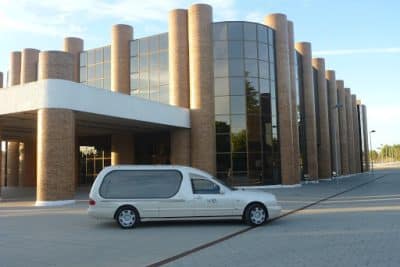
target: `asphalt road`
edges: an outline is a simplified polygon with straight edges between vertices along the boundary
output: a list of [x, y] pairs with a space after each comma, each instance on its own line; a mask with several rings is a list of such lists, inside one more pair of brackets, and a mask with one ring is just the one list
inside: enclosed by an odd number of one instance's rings
[[[400, 170], [386, 170], [377, 172], [373, 175], [365, 174], [332, 181], [322, 181], [317, 184], [308, 184], [298, 188], [267, 190], [276, 194], [286, 212], [293, 211], [304, 206], [345, 191], [350, 190], [303, 210], [290, 214], [261, 227], [255, 228], [218, 243], [169, 262], [169, 266], [400, 266]], [[87, 205], [83, 200], [74, 205], [60, 208], [36, 208], [29, 206], [31, 202], [0, 202], [0, 266], [143, 266], [169, 259], [195, 248], [248, 228], [239, 222], [165, 223], [157, 223], [145, 224], [133, 230], [122, 230], [114, 223], [98, 221], [88, 218], [86, 214]]]

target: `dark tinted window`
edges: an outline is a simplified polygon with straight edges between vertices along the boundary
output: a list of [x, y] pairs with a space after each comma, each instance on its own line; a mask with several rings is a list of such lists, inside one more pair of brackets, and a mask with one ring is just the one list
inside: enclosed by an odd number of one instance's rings
[[219, 194], [220, 192], [220, 187], [216, 184], [208, 180], [203, 179], [199, 179], [193, 178], [195, 179], [191, 179], [193, 194]]
[[104, 198], [124, 199], [163, 198], [170, 198], [178, 192], [182, 179], [181, 175], [178, 171], [170, 170], [117, 170], [109, 173], [103, 180], [100, 190], [100, 195]]

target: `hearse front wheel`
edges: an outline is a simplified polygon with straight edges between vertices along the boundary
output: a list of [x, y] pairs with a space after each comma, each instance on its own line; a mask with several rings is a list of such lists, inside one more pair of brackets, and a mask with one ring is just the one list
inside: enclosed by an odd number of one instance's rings
[[121, 207], [117, 212], [116, 216], [116, 220], [120, 227], [124, 229], [130, 229], [134, 227], [138, 224], [139, 220], [139, 215], [137, 211], [132, 207], [127, 206], [125, 207]]
[[263, 205], [258, 203], [255, 203], [248, 206], [245, 211], [244, 218], [246, 223], [253, 226], [256, 226], [264, 224], [267, 220], [268, 218], [268, 214], [266, 209]]

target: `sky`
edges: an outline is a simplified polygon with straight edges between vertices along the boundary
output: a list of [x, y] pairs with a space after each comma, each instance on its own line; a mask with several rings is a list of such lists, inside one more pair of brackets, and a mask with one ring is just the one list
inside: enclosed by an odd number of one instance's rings
[[[399, 15], [400, 1], [396, 0], [256, 0], [249, 1], [231, 0], [206, 0], [201, 3], [207, 3], [213, 6], [214, 21], [233, 20], [244, 20], [262, 23], [264, 16], [271, 13], [284, 13], [294, 22], [296, 42], [305, 41], [312, 43], [313, 56], [326, 58], [326, 68], [335, 70], [337, 78], [345, 80], [345, 85], [367, 106], [369, 130], [377, 130], [372, 136], [372, 147], [377, 148], [384, 144], [400, 144], [400, 87], [397, 79], [400, 75], [400, 20]], [[195, 2], [184, 0], [114, 0], [0, 0], [0, 71], [7, 72], [10, 52], [30, 48], [36, 48], [42, 50], [62, 50], [63, 37], [74, 36], [85, 39], [85, 50], [110, 44], [111, 25], [120, 23], [131, 24], [134, 28], [134, 34], [136, 38], [167, 31], [167, 23], [168, 11], [175, 8], [187, 8]]]

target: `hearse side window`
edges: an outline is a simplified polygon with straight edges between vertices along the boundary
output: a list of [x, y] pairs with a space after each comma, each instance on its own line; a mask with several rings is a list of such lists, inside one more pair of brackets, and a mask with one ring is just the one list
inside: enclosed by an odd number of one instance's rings
[[173, 170], [115, 170], [106, 175], [103, 180], [100, 190], [100, 196], [104, 198], [119, 199], [126, 199], [169, 198], [175, 195], [179, 190], [182, 180], [182, 176], [180, 172]]
[[192, 178], [191, 181], [192, 186], [193, 194], [219, 194], [220, 192], [220, 187], [216, 184], [208, 180], [195, 178]]

